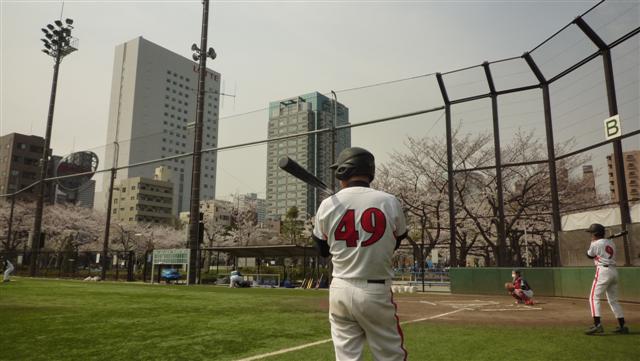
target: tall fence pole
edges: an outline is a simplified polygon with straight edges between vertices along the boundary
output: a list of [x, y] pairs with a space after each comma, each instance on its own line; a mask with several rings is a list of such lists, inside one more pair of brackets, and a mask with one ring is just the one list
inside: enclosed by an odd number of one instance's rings
[[551, 194], [552, 212], [552, 220], [553, 242], [554, 252], [552, 260], [553, 266], [557, 267], [561, 266], [560, 250], [559, 243], [559, 235], [561, 224], [556, 163], [555, 145], [551, 109], [549, 84], [537, 65], [529, 53], [525, 53], [523, 57], [536, 77], [540, 84], [542, 91], [545, 123], [545, 127], [547, 148], [547, 163], [549, 171], [549, 177]]
[[453, 162], [452, 137], [451, 104], [441, 73], [437, 73], [436, 77], [445, 105], [446, 138], [447, 150], [447, 163], [448, 195], [450, 239], [450, 266], [457, 266], [456, 237], [456, 215], [454, 189], [454, 175]]
[[7, 243], [7, 245], [11, 246], [12, 234], [12, 227], [13, 219], [15, 204], [15, 194], [11, 196], [10, 212], [8, 224]]
[[113, 193], [114, 183], [116, 176], [116, 168], [112, 168], [110, 176], [110, 182], [108, 194], [107, 209], [106, 219], [104, 232], [103, 247], [101, 262], [102, 267], [101, 272], [101, 279], [104, 280], [106, 279], [106, 272], [108, 265], [108, 260], [107, 258], [109, 242], [112, 208]]
[[497, 241], [498, 251], [498, 266], [507, 266], [507, 257], [506, 234], [505, 226], [504, 203], [504, 196], [502, 172], [501, 149], [499, 123], [497, 94], [488, 62], [484, 62], [483, 66], [489, 87], [491, 96], [493, 128], [494, 148], [496, 180], [498, 212], [497, 233], [498, 237]]
[[[608, 105], [609, 115], [613, 116], [618, 114], [618, 110], [611, 53], [611, 49], [590, 26], [586, 23], [582, 17], [578, 17], [573, 21], [583, 32], [598, 48], [603, 58], [604, 74]], [[626, 185], [626, 180], [622, 146], [622, 142], [619, 138], [614, 140], [613, 144], [614, 160], [614, 169], [617, 181], [617, 187], [616, 191], [621, 217], [621, 225], [622, 231], [626, 231], [631, 222], [631, 218]], [[623, 237], [623, 244], [625, 256], [625, 266], [631, 266], [630, 248], [628, 236], [626, 233]]]

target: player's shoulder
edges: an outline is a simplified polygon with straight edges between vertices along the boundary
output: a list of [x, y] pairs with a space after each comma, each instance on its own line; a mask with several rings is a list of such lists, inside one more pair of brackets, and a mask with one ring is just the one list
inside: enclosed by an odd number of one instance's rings
[[606, 245], [612, 243], [612, 240], [611, 240], [607, 238], [603, 238], [596, 240], [591, 243], [597, 246], [602, 245]]
[[372, 194], [374, 194], [379, 197], [390, 201], [399, 201], [396, 196], [387, 192], [381, 190], [370, 188]]

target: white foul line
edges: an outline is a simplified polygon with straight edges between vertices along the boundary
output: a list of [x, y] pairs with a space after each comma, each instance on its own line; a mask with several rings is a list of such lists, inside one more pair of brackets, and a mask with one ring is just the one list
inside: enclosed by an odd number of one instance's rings
[[323, 339], [325, 340], [318, 341], [311, 343], [305, 344], [290, 348], [280, 350], [264, 354], [254, 356], [238, 360], [236, 361], [250, 361], [257, 360], [268, 357], [282, 354], [318, 345], [333, 341], [330, 339]]
[[[272, 352], [240, 359], [236, 361], [252, 361], [257, 360], [298, 350], [330, 342], [333, 340], [331, 339], [325, 339], [318, 341], [314, 342], [280, 350]], [[401, 325], [414, 323], [421, 322], [427, 320], [435, 319], [456, 313], [468, 309], [462, 308], [452, 311], [428, 317], [406, 321], [400, 323]]]

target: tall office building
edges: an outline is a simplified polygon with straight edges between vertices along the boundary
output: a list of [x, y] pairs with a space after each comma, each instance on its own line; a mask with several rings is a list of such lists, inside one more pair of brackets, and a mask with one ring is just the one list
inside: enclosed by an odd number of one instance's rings
[[[627, 194], [629, 200], [635, 200], [640, 199], [640, 150], [635, 150], [631, 151], [623, 152], [623, 157]], [[615, 202], [619, 201], [617, 190], [618, 179], [616, 173], [616, 162], [613, 155], [607, 155], [608, 172], [611, 198]]]
[[592, 165], [583, 165], [582, 170], [583, 170], [582, 179], [580, 186], [581, 191], [579, 197], [584, 201], [590, 201], [592, 202], [597, 200], [596, 178], [594, 170]]
[[[106, 143], [105, 166], [110, 167], [117, 162], [119, 166], [175, 156], [193, 151], [193, 125], [196, 114], [198, 71], [198, 64], [143, 38], [139, 37], [116, 47]], [[155, 167], [166, 166], [172, 171], [173, 195], [173, 213], [189, 210], [192, 164], [191, 156], [178, 159], [169, 159], [156, 163], [118, 170], [117, 179], [141, 177], [153, 177]], [[203, 126], [203, 149], [217, 146], [220, 74], [207, 68]], [[201, 188], [200, 195], [203, 200], [215, 198], [216, 156], [206, 152], [202, 158]], [[104, 197], [108, 196], [109, 176], [106, 172], [103, 183]]]
[[[0, 194], [7, 193], [12, 193], [24, 189], [17, 198], [31, 201], [36, 199], [37, 187], [26, 188], [32, 185], [40, 179], [40, 167], [39, 163], [42, 156], [44, 144], [44, 138], [39, 136], [16, 133], [10, 133], [0, 137]], [[55, 182], [48, 182], [45, 191], [45, 200], [49, 202], [53, 199], [50, 195], [55, 194]], [[48, 176], [52, 176], [56, 161], [55, 156], [52, 156], [48, 169]]]
[[[305, 218], [309, 215], [313, 215], [323, 196], [320, 192], [281, 170], [278, 166], [278, 160], [284, 156], [288, 156], [329, 185], [331, 181], [331, 172], [329, 168], [331, 161], [331, 133], [308, 135], [281, 141], [268, 142], [267, 169], [267, 219], [281, 219], [290, 207], [296, 206], [299, 210], [300, 218]], [[270, 103], [269, 112], [268, 139], [315, 130], [330, 128], [334, 120], [334, 104], [333, 100], [317, 92]], [[336, 155], [345, 148], [350, 147], [351, 141], [351, 134], [350, 129], [344, 129], [336, 132]], [[348, 124], [348, 108], [338, 102], [337, 109], [336, 125], [343, 125]]]
[[246, 193], [248, 194], [238, 195], [238, 200], [237, 198], [239, 212], [240, 211], [250, 210], [256, 213], [256, 222], [260, 224], [264, 224], [266, 217], [266, 200], [258, 197], [257, 193]]

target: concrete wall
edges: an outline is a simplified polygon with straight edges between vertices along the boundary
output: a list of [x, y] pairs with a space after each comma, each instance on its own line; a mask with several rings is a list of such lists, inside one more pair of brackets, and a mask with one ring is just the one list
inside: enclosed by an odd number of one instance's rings
[[[522, 270], [525, 278], [529, 283], [536, 296], [554, 296], [587, 298], [591, 288], [595, 272], [594, 267], [563, 267], [561, 268], [527, 268]], [[507, 294], [503, 285], [511, 280], [511, 268], [450, 268], [451, 293], [468, 294], [493, 294], [502, 295]], [[640, 302], [640, 267], [618, 267], [619, 283], [618, 288], [620, 300], [636, 302]]]

